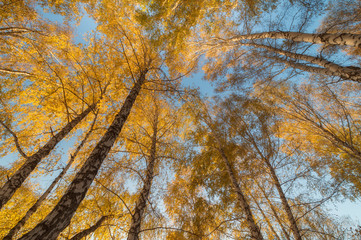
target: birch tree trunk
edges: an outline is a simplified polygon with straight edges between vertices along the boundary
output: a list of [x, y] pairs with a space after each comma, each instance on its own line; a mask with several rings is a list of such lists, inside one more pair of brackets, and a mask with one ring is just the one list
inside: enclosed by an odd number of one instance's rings
[[287, 60], [280, 57], [274, 56], [266, 56], [267, 58], [272, 59], [278, 62], [283, 63], [288, 66], [304, 71], [312, 73], [324, 75], [332, 77], [335, 77], [334, 73], [327, 69], [318, 67], [310, 66], [302, 63], [298, 63], [294, 61], [289, 59]]
[[[349, 67], [344, 67], [324, 59], [307, 55], [294, 53], [276, 48], [264, 45], [258, 44], [241, 44], [243, 45], [254, 46], [259, 48], [263, 48], [281, 55], [295, 59], [300, 60], [306, 61], [312, 64], [316, 64], [329, 71], [322, 73], [328, 75], [341, 77], [342, 79], [355, 81], [361, 83], [361, 69], [357, 68]], [[303, 69], [310, 72], [314, 72], [314, 69], [308, 68], [307, 69], [307, 65], [303, 64], [304, 68]]]
[[243, 35], [236, 36], [230, 39], [224, 41], [238, 42], [236, 41], [246, 40], [263, 39], [267, 38], [274, 39], [286, 39], [298, 42], [307, 42], [317, 44], [343, 45], [353, 46], [357, 48], [361, 48], [361, 34], [339, 33], [334, 34], [330, 33], [318, 34], [303, 33], [297, 32], [261, 32], [263, 33], [258, 33]]
[[234, 173], [231, 165], [227, 156], [222, 148], [217, 149], [221, 155], [222, 158], [226, 165], [228, 174], [231, 180], [232, 184], [232, 186], [237, 195], [242, 210], [246, 217], [246, 221], [249, 227], [251, 234], [251, 238], [259, 240], [263, 240], [263, 237], [261, 233], [259, 228], [255, 222], [253, 215], [247, 200], [244, 195], [242, 190], [238, 182]]
[[256, 183], [259, 188], [262, 192], [273, 213], [273, 214], [281, 228], [285, 239], [289, 240], [291, 239], [283, 224], [279, 215], [277, 211], [273, 205], [272, 201], [271, 201], [265, 191], [256, 180]]
[[96, 121], [96, 117], [95, 117], [89, 131], [87, 133], [84, 138], [81, 142], [77, 147], [75, 151], [71, 156], [67, 164], [64, 168], [47, 189], [26, 213], [24, 217], [15, 225], [3, 239], [4, 240], [12, 240], [13, 238], [24, 225], [29, 218], [34, 214], [41, 205], [42, 203], [48, 196], [60, 180], [66, 173], [76, 158], [77, 155], [83, 146], [86, 142], [92, 131], [95, 123]]
[[142, 70], [132, 89], [126, 98], [123, 105], [110, 126], [99, 142], [97, 144], [88, 158], [82, 167], [76, 175], [63, 196], [58, 203], [45, 219], [25, 235], [20, 238], [22, 240], [33, 240], [40, 239], [55, 240], [58, 236], [69, 224], [72, 217], [83, 199], [108, 153], [112, 147], [121, 131], [123, 126], [131, 111], [133, 105], [140, 91], [142, 86], [145, 81], [145, 76], [148, 70]]
[[265, 162], [271, 174], [271, 176], [275, 185], [281, 200], [283, 208], [286, 213], [288, 220], [290, 223], [292, 232], [293, 232], [294, 237], [296, 240], [300, 240], [302, 239], [301, 236], [298, 226], [291, 209], [290, 205], [289, 205], [287, 200], [275, 171], [273, 167], [267, 159], [264, 159]]
[[[286, 213], [287, 219], [291, 225], [291, 229], [295, 239], [298, 240], [302, 240], [300, 232], [298, 226], [291, 209], [289, 204], [284, 193], [277, 175], [274, 168], [271, 163], [269, 157], [265, 156], [266, 154], [262, 153], [262, 152], [259, 147], [252, 134], [253, 133], [247, 132], [248, 140], [254, 147], [256, 151], [265, 164], [269, 171], [274, 185], [276, 186], [276, 188], [281, 200], [283, 209]], [[269, 148], [272, 149], [269, 151], [273, 151], [273, 148]]]
[[34, 154], [31, 156], [27, 157], [26, 161], [4, 185], [0, 190], [0, 209], [9, 201], [15, 192], [23, 183], [30, 174], [36, 167], [39, 162], [48, 155], [63, 138], [82, 120], [97, 106], [94, 104], [87, 108], [87, 109], [61, 129], [61, 131], [56, 134], [42, 147]]
[[269, 217], [267, 217], [266, 213], [265, 213], [255, 197], [252, 194], [251, 196], [252, 198], [255, 203], [256, 204], [264, 219], [267, 223], [267, 224], [273, 233], [275, 235], [276, 239], [280, 240], [281, 239], [278, 234], [274, 227], [273, 228], [273, 224], [270, 221]]
[[158, 129], [157, 128], [158, 121], [157, 120], [157, 112], [155, 118], [153, 129], [153, 133], [151, 146], [149, 160], [146, 173], [146, 178], [144, 182], [143, 188], [138, 198], [134, 211], [132, 215], [132, 219], [130, 228], [128, 232], [128, 236], [127, 240], [139, 240], [139, 234], [144, 213], [146, 206], [147, 200], [149, 196], [153, 178], [154, 176], [154, 166], [156, 161], [157, 133]]

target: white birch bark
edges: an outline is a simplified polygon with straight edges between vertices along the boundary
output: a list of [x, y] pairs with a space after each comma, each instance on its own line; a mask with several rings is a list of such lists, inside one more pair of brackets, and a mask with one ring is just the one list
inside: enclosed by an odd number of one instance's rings
[[317, 34], [294, 32], [261, 32], [263, 33], [258, 33], [243, 35], [236, 36], [225, 41], [237, 42], [240, 41], [245, 40], [264, 39], [268, 38], [273, 39], [285, 39], [294, 41], [299, 42], [306, 42], [318, 44], [342, 45], [353, 46], [357, 48], [361, 47], [361, 34], [339, 33], [334, 34], [332, 33]]
[[40, 239], [55, 240], [58, 236], [69, 224], [72, 217], [83, 199], [108, 153], [112, 147], [121, 131], [123, 126], [131, 111], [133, 105], [145, 80], [146, 69], [140, 73], [140, 74], [132, 89], [126, 98], [122, 107], [101, 139], [97, 144], [80, 170], [79, 170], [63, 196], [58, 203], [42, 222], [41, 222], [25, 235], [20, 238], [22, 240], [35, 240]]
[[312, 73], [329, 76], [332, 77], [338, 77], [343, 80], [349, 80], [359, 82], [361, 83], [361, 78], [359, 75], [349, 76], [351, 75], [346, 76], [343, 74], [337, 74], [340, 72], [333, 72], [328, 69], [319, 67], [310, 66], [306, 64], [296, 62], [290, 59], [286, 60], [279, 57], [273, 56], [266, 56], [267, 58], [272, 59], [279, 62], [291, 67], [297, 69], [311, 73]]
[[25, 180], [35, 168], [40, 161], [47, 156], [64, 137], [83, 119], [94, 109], [96, 105], [94, 104], [89, 107], [82, 113], [71, 121], [56, 134], [42, 147], [34, 154], [31, 156], [27, 157], [26, 161], [4, 185], [0, 190], [0, 209], [9, 201], [17, 189], [22, 185]]
[[84, 138], [81, 142], [77, 147], [75, 151], [71, 156], [67, 164], [57, 177], [56, 177], [47, 189], [33, 205], [26, 213], [22, 219], [15, 225], [3, 239], [4, 240], [12, 240], [13, 238], [24, 225], [29, 218], [34, 214], [41, 205], [42, 203], [48, 196], [60, 180], [66, 173], [76, 158], [77, 155], [86, 142], [92, 131], [96, 120], [96, 117], [95, 117], [89, 131], [87, 133]]
[[[340, 65], [334, 63], [321, 58], [311, 56], [303, 54], [298, 54], [268, 46], [264, 45], [256, 44], [241, 44], [244, 45], [254, 46], [259, 48], [263, 48], [281, 55], [298, 60], [306, 61], [312, 64], [315, 64], [323, 68], [327, 71], [322, 71], [322, 68], [318, 70], [319, 73], [333, 76], [337, 76], [343, 79], [348, 80], [359, 82], [361, 83], [361, 69], [353, 67], [344, 67]], [[303, 69], [310, 72], [315, 72], [315, 68], [312, 68], [312, 66], [308, 66], [304, 64]]]

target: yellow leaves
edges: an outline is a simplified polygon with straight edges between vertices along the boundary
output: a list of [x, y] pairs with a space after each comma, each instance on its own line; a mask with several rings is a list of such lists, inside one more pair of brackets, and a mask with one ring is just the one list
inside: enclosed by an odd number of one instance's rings
[[[4, 237], [8, 232], [23, 216], [27, 210], [35, 201], [37, 196], [34, 191], [30, 186], [24, 186], [19, 189], [14, 196], [0, 212], [0, 238]], [[31, 227], [28, 224], [26, 227], [27, 228]], [[3, 170], [1, 170], [1, 171], [3, 175]], [[3, 184], [3, 182], [0, 183]]]

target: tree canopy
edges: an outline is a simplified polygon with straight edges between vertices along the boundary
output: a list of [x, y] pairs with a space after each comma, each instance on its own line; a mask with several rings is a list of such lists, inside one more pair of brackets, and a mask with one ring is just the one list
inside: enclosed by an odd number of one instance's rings
[[[330, 211], [332, 204], [336, 205], [346, 200], [359, 202], [361, 194], [361, 103], [359, 95], [361, 88], [361, 6], [359, 0], [204, 0], [200, 1], [160, 0], [149, 1], [107, 0], [52, 1], [40, 0], [4, 0], [0, 6], [0, 238], [5, 240], [68, 239], [166, 239], [170, 240], [193, 239], [356, 239], [361, 237], [360, 224], [347, 217], [340, 217]], [[94, 28], [83, 34], [81, 28], [85, 18], [94, 23]], [[206, 92], [201, 80], [210, 81], [214, 92]]]

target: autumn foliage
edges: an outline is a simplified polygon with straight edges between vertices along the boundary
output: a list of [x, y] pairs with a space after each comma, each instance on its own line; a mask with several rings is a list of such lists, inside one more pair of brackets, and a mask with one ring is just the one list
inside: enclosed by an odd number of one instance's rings
[[72, 239], [164, 239], [171, 240], [194, 239], [360, 239], [360, 227], [349, 218], [341, 218], [329, 211], [330, 207], [346, 200], [359, 202], [361, 195], [361, 83], [360, 51], [361, 47], [361, 6], [358, 0], [265, 0], [191, 0], [117, 1], [109, 0], [89, 1], [5, 0], [0, 5], [0, 236], [3, 240]]

